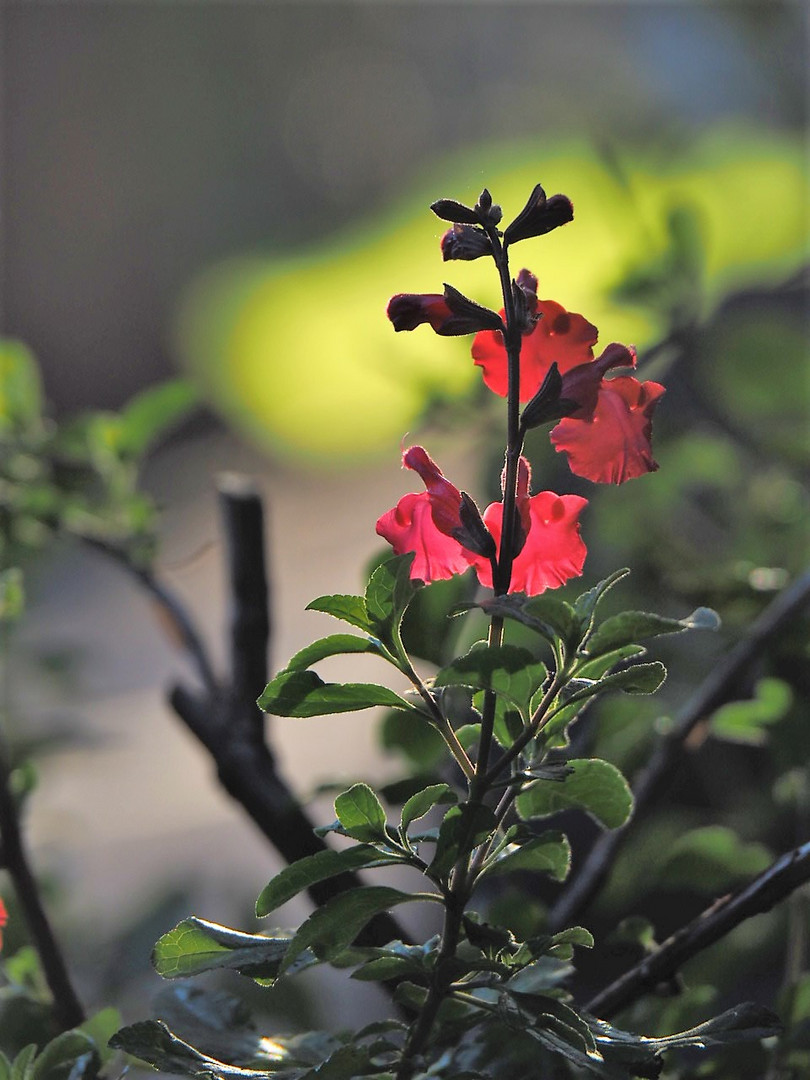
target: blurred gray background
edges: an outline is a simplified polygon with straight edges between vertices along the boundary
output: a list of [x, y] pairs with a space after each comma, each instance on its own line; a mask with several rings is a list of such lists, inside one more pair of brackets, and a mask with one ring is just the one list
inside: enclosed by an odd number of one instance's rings
[[807, 6], [801, 2], [471, 3], [332, 2], [202, 3], [47, 3], [7, 0], [2, 4], [2, 332], [26, 340], [44, 366], [48, 394], [57, 410], [119, 405], [132, 391], [172, 370], [168, 331], [178, 294], [201, 267], [230, 253], [280, 251], [324, 236], [392, 200], [439, 154], [491, 136], [551, 140], [563, 134], [589, 135], [598, 142], [680, 139], [717, 120], [744, 116], [775, 129], [805, 130]]

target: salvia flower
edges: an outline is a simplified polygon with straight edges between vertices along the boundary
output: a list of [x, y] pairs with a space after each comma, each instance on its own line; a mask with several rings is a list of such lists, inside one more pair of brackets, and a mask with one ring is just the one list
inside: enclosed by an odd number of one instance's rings
[[[375, 531], [391, 544], [396, 554], [415, 553], [410, 577], [426, 582], [442, 580], [473, 567], [481, 585], [492, 588], [492, 560], [500, 542], [504, 503], [492, 503], [480, 516], [471, 499], [449, 482], [422, 447], [414, 446], [405, 451], [402, 465], [417, 472], [425, 484], [426, 491], [404, 495], [394, 508], [379, 518]], [[579, 516], [587, 502], [582, 497], [543, 492], [530, 496], [530, 467], [522, 457], [519, 464], [516, 508], [520, 523], [518, 552], [513, 561], [510, 591], [535, 595], [581, 574], [587, 550], [580, 536]]]
[[556, 228], [572, 221], [574, 216], [573, 205], [567, 197], [559, 193], [547, 198], [544, 190], [539, 183], [533, 190], [526, 205], [519, 215], [504, 231], [504, 243], [508, 245], [523, 239], [544, 235]]
[[[605, 377], [609, 369], [636, 367], [636, 352], [631, 348], [614, 342], [595, 360], [593, 350], [599, 331], [581, 315], [568, 312], [553, 300], [536, 300], [536, 316], [540, 316], [523, 336], [520, 357], [520, 401], [530, 401], [542, 386], [554, 363], [562, 377], [560, 397], [566, 414], [551, 432], [551, 440], [557, 451], [567, 454], [570, 469], [576, 474], [594, 482], [618, 484], [658, 469], [651, 450], [652, 414], [665, 388], [656, 382], [641, 383], [632, 376]], [[487, 330], [477, 333], [471, 350], [475, 364], [482, 368], [485, 384], [498, 395], [508, 395], [508, 359], [502, 333]], [[523, 270], [516, 283], [524, 282], [523, 293], [529, 297], [533, 275]], [[535, 418], [527, 417], [527, 426], [534, 426]]]
[[1, 896], [0, 898], [0, 949], [2, 949], [3, 941], [3, 931], [8, 919], [7, 910]]
[[392, 297], [387, 306], [387, 315], [396, 331], [409, 331], [424, 323], [428, 323], [439, 336], [459, 336], [474, 333], [486, 328], [493, 330], [503, 327], [502, 319], [496, 312], [477, 304], [449, 285], [445, 285], [444, 294], [398, 294]]

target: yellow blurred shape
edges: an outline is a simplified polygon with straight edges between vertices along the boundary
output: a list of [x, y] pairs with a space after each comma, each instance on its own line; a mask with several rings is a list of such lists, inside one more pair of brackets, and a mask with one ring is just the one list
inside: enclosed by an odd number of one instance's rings
[[438, 241], [448, 225], [434, 217], [427, 206], [438, 197], [453, 197], [472, 205], [485, 183], [504, 208], [505, 224], [519, 212], [533, 186], [540, 180], [549, 195], [562, 190], [575, 203], [575, 222], [546, 236], [521, 243], [512, 250], [512, 274], [525, 265], [539, 277], [538, 294], [582, 313], [599, 327], [602, 345], [617, 340], [644, 348], [665, 330], [653, 312], [625, 307], [610, 299], [610, 290], [625, 270], [667, 248], [666, 215], [674, 205], [687, 204], [697, 209], [705, 235], [708, 296], [715, 301], [728, 287], [756, 280], [775, 280], [798, 267], [806, 240], [804, 171], [801, 147], [791, 140], [748, 131], [710, 133], [682, 157], [656, 166], [652, 153], [627, 155], [618, 172], [585, 143], [570, 141], [547, 151], [535, 145], [481, 146], [446, 163], [393, 211], [302, 255], [231, 260], [204, 273], [189, 291], [179, 318], [179, 351], [215, 408], [260, 443], [281, 453], [338, 463], [397, 446], [432, 398], [464, 392], [480, 377], [469, 356], [470, 339], [440, 339], [427, 327], [395, 335], [384, 313], [389, 297], [398, 292], [440, 293], [445, 280], [480, 303], [501, 307], [492, 261], [442, 264]]

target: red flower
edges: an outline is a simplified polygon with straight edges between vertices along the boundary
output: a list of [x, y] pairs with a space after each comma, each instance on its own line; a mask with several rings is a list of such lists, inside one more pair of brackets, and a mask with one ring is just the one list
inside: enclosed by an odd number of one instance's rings
[[[578, 408], [558, 423], [551, 433], [551, 440], [557, 450], [567, 453], [571, 471], [592, 481], [618, 484], [658, 468], [651, 451], [652, 413], [665, 388], [656, 382], [641, 383], [630, 375], [605, 379], [606, 372], [615, 367], [635, 368], [636, 350], [616, 343], [609, 345], [597, 360], [592, 357], [598, 330], [579, 314], [570, 313], [553, 301], [536, 301], [536, 313], [542, 316], [523, 338], [520, 359], [520, 401], [529, 401], [541, 386], [553, 362], [562, 376], [561, 398], [578, 403]], [[485, 385], [503, 397], [508, 393], [507, 356], [501, 332], [484, 330], [476, 335], [472, 348], [474, 363], [482, 367]], [[525, 284], [535, 279], [526, 271], [520, 272]]]
[[[457, 536], [469, 536], [461, 515], [462, 493], [444, 477], [422, 447], [414, 446], [403, 454], [403, 465], [418, 472], [426, 485], [426, 492], [406, 494], [392, 510], [381, 516], [375, 530], [391, 544], [396, 554], [416, 552], [410, 575], [413, 579], [429, 582], [448, 578], [473, 566], [482, 585], [492, 588], [492, 567], [489, 559], [464, 544]], [[514, 560], [510, 591], [521, 591], [533, 595], [558, 586], [582, 571], [586, 550], [579, 534], [578, 517], [587, 500], [576, 496], [559, 496], [549, 491], [529, 497], [529, 463], [521, 459], [518, 478], [517, 509], [520, 519], [523, 545]], [[483, 521], [496, 545], [500, 542], [503, 504], [494, 502], [484, 511]]]
[[7, 910], [1, 896], [0, 899], [0, 949], [2, 948], [3, 938], [2, 928], [6, 925], [8, 918]]
[[[580, 314], [567, 312], [560, 304], [550, 300], [536, 300], [535, 314], [539, 317], [530, 332], [523, 337], [520, 360], [520, 401], [525, 402], [531, 399], [540, 387], [551, 365], [556, 362], [562, 375], [573, 368], [593, 360], [593, 348], [598, 336], [598, 330]], [[498, 395], [506, 397], [508, 390], [507, 358], [502, 332], [495, 330], [485, 330], [477, 333], [472, 346], [472, 354], [475, 364], [481, 367], [485, 384]]]
[[[510, 591], [536, 595], [550, 588], [557, 588], [571, 578], [581, 575], [587, 551], [580, 535], [579, 517], [588, 500], [576, 495], [558, 495], [554, 492], [544, 491], [530, 497], [530, 465], [522, 456], [519, 463], [516, 506], [525, 538], [521, 549], [513, 563]], [[493, 503], [484, 511], [483, 519], [498, 545], [501, 538], [503, 503]], [[491, 565], [481, 560], [476, 565], [476, 572], [481, 585], [492, 587]]]

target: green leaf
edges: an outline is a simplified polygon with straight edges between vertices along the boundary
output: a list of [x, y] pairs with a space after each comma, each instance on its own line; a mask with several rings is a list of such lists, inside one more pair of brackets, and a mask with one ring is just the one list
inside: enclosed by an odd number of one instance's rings
[[472, 850], [490, 837], [498, 826], [493, 811], [485, 805], [465, 803], [450, 808], [445, 815], [439, 830], [435, 854], [430, 869], [434, 874], [441, 875], [448, 873], [460, 856]]
[[650, 613], [635, 611], [627, 611], [607, 619], [597, 626], [585, 643], [585, 651], [589, 657], [595, 657], [626, 645], [635, 644], [641, 639], [647, 639], [661, 635], [681, 632], [692, 629], [717, 630], [720, 625], [719, 616], [711, 609], [702, 607], [696, 609], [691, 615], [679, 620]]
[[299, 928], [291, 941], [280, 973], [286, 971], [297, 958], [308, 949], [312, 950], [320, 961], [328, 961], [336, 956], [351, 944], [361, 930], [374, 916], [395, 906], [413, 899], [409, 893], [382, 886], [363, 886], [337, 895], [315, 911]]
[[515, 871], [530, 871], [547, 873], [555, 881], [564, 881], [570, 869], [571, 849], [567, 838], [562, 832], [548, 831], [523, 843], [508, 845], [484, 871], [480, 877], [487, 877]]
[[436, 805], [457, 802], [457, 794], [445, 783], [439, 783], [427, 787], [417, 792], [407, 800], [402, 809], [400, 829], [404, 835], [411, 823], [423, 817]]
[[263, 710], [274, 715], [303, 718], [360, 710], [380, 705], [412, 711], [412, 706], [397, 694], [387, 688], [375, 684], [355, 683], [326, 683], [312, 670], [282, 671], [269, 683], [259, 698], [257, 704]]
[[37, 1053], [37, 1044], [28, 1044], [16, 1055], [12, 1063], [11, 1070], [11, 1080], [30, 1080], [31, 1070], [32, 1063]]
[[121, 452], [137, 457], [143, 454], [156, 439], [165, 434], [167, 430], [188, 414], [199, 400], [198, 391], [190, 381], [183, 379], [174, 379], [143, 391], [130, 400], [122, 411], [119, 447]]
[[90, 1037], [99, 1052], [102, 1066], [105, 1066], [113, 1055], [108, 1046], [109, 1039], [121, 1026], [121, 1015], [116, 1007], [106, 1007], [93, 1014], [76, 1029]]
[[633, 804], [632, 793], [626, 780], [617, 768], [608, 762], [598, 759], [575, 759], [566, 762], [574, 770], [560, 782], [538, 781], [525, 790], [517, 799], [517, 808], [521, 817], [526, 819], [547, 817], [562, 810], [577, 807], [587, 812], [606, 828], [613, 829], [621, 827], [630, 817]]
[[265, 886], [256, 901], [256, 913], [258, 917], [264, 917], [295, 896], [312, 885], [348, 871], [352, 871], [365, 867], [374, 867], [392, 865], [402, 861], [402, 857], [395, 854], [385, 854], [370, 846], [360, 845], [338, 851], [324, 850], [299, 860], [286, 867]]
[[633, 657], [644, 655], [647, 651], [642, 645], [630, 644], [616, 649], [590, 659], [578, 658], [575, 673], [578, 678], [597, 680], [606, 674], [616, 665]]
[[[272, 1080], [278, 1070], [264, 1071], [234, 1066], [217, 1060], [199, 1051], [173, 1034], [167, 1026], [160, 1021], [150, 1020], [137, 1023], [123, 1028], [111, 1038], [110, 1046], [148, 1063], [160, 1071], [200, 1077], [209, 1080], [213, 1077], [224, 1080]], [[286, 1056], [280, 1048], [280, 1057]]]
[[506, 698], [527, 718], [530, 698], [547, 678], [547, 669], [543, 663], [536, 660], [527, 649], [511, 645], [491, 646], [480, 642], [467, 653], [439, 671], [435, 679], [435, 686], [458, 685], [468, 686], [478, 690], [492, 690]]
[[193, 916], [184, 920], [158, 940], [152, 953], [152, 962], [158, 974], [167, 979], [186, 977], [208, 971], [223, 968], [236, 970], [261, 982], [272, 982], [278, 974], [290, 942], [288, 937], [270, 937], [243, 933]]
[[363, 783], [358, 783], [336, 797], [334, 804], [336, 815], [346, 833], [355, 839], [365, 842], [388, 839], [386, 828], [386, 814], [375, 793], [369, 786]]
[[10, 567], [0, 572], [0, 622], [10, 622], [19, 618], [23, 612], [25, 601], [22, 571], [16, 567]]
[[347, 634], [335, 634], [317, 640], [304, 648], [294, 655], [287, 665], [284, 671], [302, 670], [321, 660], [334, 655], [361, 653], [372, 653], [382, 656], [384, 652], [379, 641], [372, 638], [361, 638], [355, 635]]
[[424, 773], [433, 770], [446, 756], [446, 744], [434, 727], [421, 714], [412, 712], [407, 713], [397, 710], [386, 713], [378, 730], [381, 746], [386, 750], [395, 750], [406, 756], [417, 772]]
[[580, 623], [582, 637], [587, 636], [592, 624], [594, 615], [599, 604], [609, 590], [615, 585], [629, 575], [630, 571], [627, 567], [616, 571], [590, 589], [580, 595], [574, 603], [574, 611]]
[[772, 854], [760, 843], [744, 843], [732, 829], [719, 825], [712, 825], [694, 829], [678, 837], [669, 847], [666, 860], [660, 870], [658, 880], [660, 884], [675, 888], [686, 887], [694, 891], [713, 893], [733, 887], [735, 883], [764, 871], [772, 863]]
[[364, 598], [359, 596], [342, 594], [326, 595], [316, 598], [307, 605], [306, 610], [313, 610], [327, 613], [338, 619], [349, 623], [367, 632], [373, 632], [374, 627], [373, 622], [368, 615]]
[[514, 594], [488, 599], [476, 605], [464, 605], [464, 607], [479, 607], [490, 617], [508, 618], [521, 623], [539, 634], [555, 647], [559, 638], [568, 643], [572, 641], [575, 647], [579, 640], [577, 633], [579, 623], [570, 604], [548, 592], [542, 596], [529, 598], [521, 594]]
[[592, 933], [584, 927], [579, 926], [575, 926], [556, 933], [552, 937], [552, 942], [554, 946], [566, 944], [592, 949], [594, 946], [594, 939]]
[[777, 678], [762, 678], [755, 685], [754, 699], [729, 703], [720, 707], [710, 718], [710, 733], [723, 740], [751, 745], [763, 745], [767, 739], [766, 728], [782, 719], [788, 712], [793, 702], [793, 693], [790, 685]]
[[392, 644], [408, 605], [419, 587], [411, 580], [410, 569], [415, 557], [413, 551], [388, 560], [377, 567], [370, 576], [365, 593], [366, 610], [370, 619], [384, 641]]
[[42, 1051], [37, 1055], [27, 1073], [26, 1080], [81, 1080], [86, 1077], [93, 1077], [97, 1074], [101, 1064], [100, 1056], [93, 1040], [86, 1034], [76, 1029], [61, 1034], [46, 1044]]

